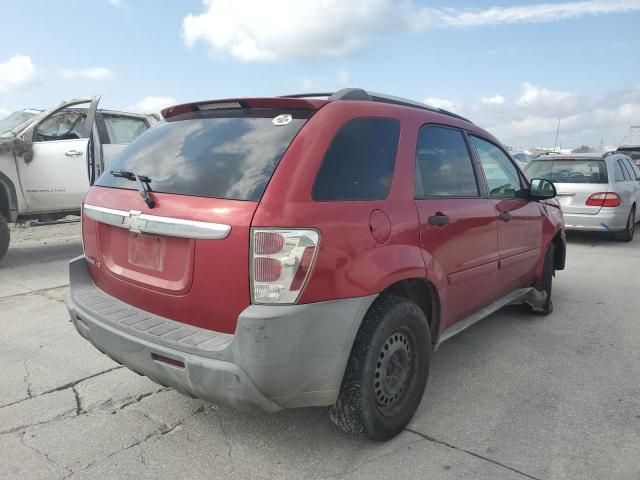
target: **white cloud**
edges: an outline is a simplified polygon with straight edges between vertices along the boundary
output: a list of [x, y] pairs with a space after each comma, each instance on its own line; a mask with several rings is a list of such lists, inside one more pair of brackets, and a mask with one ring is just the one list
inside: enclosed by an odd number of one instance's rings
[[37, 77], [36, 69], [30, 57], [28, 56], [17, 54], [5, 62], [0, 64], [0, 92], [6, 92], [24, 87], [34, 83]]
[[120, 8], [124, 6], [125, 6], [125, 2], [122, 0], [108, 0], [111, 5], [116, 8]]
[[561, 3], [549, 3], [481, 9], [437, 8], [419, 6], [410, 0], [351, 0], [347, 2], [339, 0], [280, 0], [276, 3], [262, 0], [203, 0], [204, 12], [197, 14], [189, 14], [183, 20], [183, 38], [188, 47], [200, 42], [205, 43], [215, 52], [245, 61], [271, 61], [283, 58], [318, 57], [338, 57], [357, 51], [373, 39], [385, 34], [409, 30], [419, 32], [435, 28], [448, 28], [520, 23], [550, 22], [590, 15], [597, 15], [640, 10], [640, 0], [592, 0]]
[[521, 95], [517, 101], [517, 105], [524, 107], [539, 109], [550, 113], [551, 110], [557, 114], [561, 114], [574, 109], [578, 104], [579, 99], [577, 94], [569, 92], [554, 91], [536, 86], [530, 83], [526, 82], [522, 85], [522, 91]]
[[493, 105], [501, 105], [505, 103], [505, 100], [503, 96], [497, 94], [491, 97], [482, 97], [480, 101], [484, 104]]
[[597, 15], [640, 10], [640, 2], [636, 0], [613, 0], [609, 1], [595, 0], [560, 3], [546, 3], [506, 7], [493, 7], [486, 9], [444, 9], [426, 8], [418, 9], [418, 15], [414, 19], [414, 24], [418, 29], [427, 26], [452, 27], [464, 27], [502, 24], [525, 23], [548, 22], [574, 18], [589, 15]]
[[175, 98], [164, 96], [147, 96], [138, 102], [129, 106], [128, 109], [136, 112], [147, 113], [158, 113], [163, 109], [169, 106], [175, 105], [177, 102]]
[[456, 102], [444, 99], [433, 97], [429, 97], [424, 100], [424, 103], [430, 106], [442, 109], [453, 112], [455, 112], [460, 108]]
[[2, 119], [8, 116], [11, 112], [11, 111], [4, 108], [0, 108], [0, 119]]
[[495, 134], [503, 143], [518, 146], [532, 146], [553, 145], [559, 118], [560, 126], [559, 142], [565, 147], [575, 147], [584, 144], [598, 146], [602, 137], [606, 145], [618, 145], [631, 125], [640, 122], [640, 85], [623, 89], [596, 93], [581, 93], [558, 91], [534, 85], [530, 83], [523, 83], [520, 97], [511, 102], [506, 100], [501, 104], [483, 102], [482, 98], [474, 105], [461, 106], [458, 112]]
[[104, 67], [91, 67], [93, 68], [77, 69], [61, 69], [60, 73], [64, 78], [71, 79], [102, 80], [112, 78], [115, 76], [114, 72], [108, 68]]

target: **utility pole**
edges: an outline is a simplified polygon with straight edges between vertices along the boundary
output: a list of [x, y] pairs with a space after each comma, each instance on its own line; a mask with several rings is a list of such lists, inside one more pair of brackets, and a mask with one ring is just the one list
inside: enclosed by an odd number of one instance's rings
[[558, 121], [556, 135], [554, 144], [554, 148], [553, 151], [556, 152], [556, 149], [558, 140], [560, 124], [561, 119], [559, 117]]

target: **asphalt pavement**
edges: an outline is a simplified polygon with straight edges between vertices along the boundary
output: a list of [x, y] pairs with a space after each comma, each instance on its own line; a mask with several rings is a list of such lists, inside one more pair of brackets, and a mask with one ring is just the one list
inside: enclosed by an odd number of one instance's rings
[[601, 479], [640, 480], [640, 234], [632, 244], [616, 243], [601, 235], [570, 235], [566, 271], [557, 274], [553, 293], [555, 312], [547, 318], [535, 317], [516, 308], [504, 309], [443, 344], [434, 355], [427, 391], [418, 412], [407, 431], [388, 443], [377, 443], [342, 433], [329, 422], [325, 408], [301, 409], [269, 414], [245, 414], [189, 398], [135, 374], [109, 360], [78, 335], [70, 323], [64, 302], [68, 291], [67, 261], [82, 253], [79, 224], [15, 229], [9, 253], [0, 265], [0, 478], [5, 479], [322, 479]]

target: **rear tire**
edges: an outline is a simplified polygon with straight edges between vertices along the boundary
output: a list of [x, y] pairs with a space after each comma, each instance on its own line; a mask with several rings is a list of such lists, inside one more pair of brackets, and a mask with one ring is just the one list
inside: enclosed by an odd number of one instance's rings
[[626, 226], [624, 231], [618, 232], [614, 232], [614, 239], [621, 242], [631, 242], [634, 238], [636, 219], [635, 215], [636, 211], [634, 206], [631, 210], [628, 218]]
[[330, 408], [330, 416], [333, 422], [347, 432], [367, 436], [374, 440], [385, 441], [399, 434], [409, 423], [422, 399], [427, 381], [431, 351], [430, 329], [424, 313], [416, 304], [403, 298], [386, 294], [376, 300], [366, 315], [356, 337], [336, 404]]
[[10, 239], [10, 233], [8, 225], [5, 219], [0, 214], [0, 262], [6, 254], [8, 250]]

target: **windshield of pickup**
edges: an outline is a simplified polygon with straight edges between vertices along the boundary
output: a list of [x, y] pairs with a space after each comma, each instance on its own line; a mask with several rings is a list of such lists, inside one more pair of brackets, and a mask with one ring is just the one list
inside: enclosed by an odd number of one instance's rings
[[25, 123], [34, 117], [37, 114], [35, 113], [24, 111], [16, 111], [11, 113], [5, 117], [0, 119], [0, 136], [12, 136], [11, 131], [15, 129], [19, 126]]

